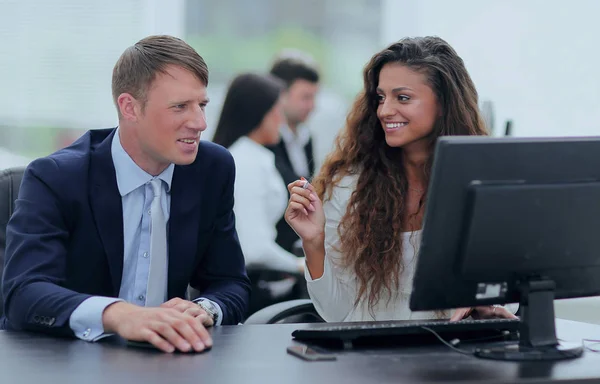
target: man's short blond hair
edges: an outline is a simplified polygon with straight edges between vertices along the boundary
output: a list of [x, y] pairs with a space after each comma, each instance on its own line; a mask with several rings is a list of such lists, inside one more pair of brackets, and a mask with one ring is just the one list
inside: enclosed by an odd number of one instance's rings
[[166, 73], [167, 66], [172, 65], [179, 66], [191, 72], [206, 86], [208, 85], [208, 68], [203, 58], [189, 45], [184, 41], [176, 37], [165, 35], [148, 36], [126, 49], [120, 57], [114, 67], [112, 79], [112, 90], [113, 100], [121, 117], [117, 102], [118, 97], [123, 93], [128, 93], [145, 105], [147, 98], [147, 92], [158, 73]]

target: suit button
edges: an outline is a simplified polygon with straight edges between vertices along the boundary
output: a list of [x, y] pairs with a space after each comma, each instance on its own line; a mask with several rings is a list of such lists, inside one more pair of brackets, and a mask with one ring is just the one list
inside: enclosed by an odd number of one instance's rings
[[52, 317], [48, 319], [48, 325], [51, 326], [54, 324], [56, 319], [53, 317]]
[[91, 329], [89, 328], [85, 330], [82, 335], [85, 339], [86, 338], [90, 335], [91, 332]]
[[148, 252], [144, 252], [143, 255], [144, 258], [148, 258]]
[[36, 323], [40, 323], [40, 316], [36, 315], [33, 317], [33, 321]]
[[139, 301], [144, 301], [145, 299], [144, 295], [139, 295], [138, 298]]

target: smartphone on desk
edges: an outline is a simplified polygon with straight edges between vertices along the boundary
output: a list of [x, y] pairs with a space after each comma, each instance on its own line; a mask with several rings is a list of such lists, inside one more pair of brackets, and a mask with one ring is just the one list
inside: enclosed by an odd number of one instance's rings
[[307, 346], [299, 345], [290, 346], [286, 349], [288, 353], [295, 356], [307, 361], [330, 361], [338, 359], [334, 354], [328, 353], [320, 352], [313, 348]]

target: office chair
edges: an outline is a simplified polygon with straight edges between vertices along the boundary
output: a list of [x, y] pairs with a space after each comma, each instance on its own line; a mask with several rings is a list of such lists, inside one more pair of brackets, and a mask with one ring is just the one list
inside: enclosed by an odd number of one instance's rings
[[[251, 283], [251, 294], [248, 314], [251, 315], [267, 307], [283, 302], [305, 299], [309, 298], [304, 275], [301, 273], [289, 273], [271, 269], [267, 267], [247, 267], [247, 273]], [[297, 257], [303, 257], [304, 255], [301, 245], [294, 245], [292, 251]]]
[[[4, 258], [6, 243], [6, 230], [7, 224], [14, 210], [14, 203], [17, 197], [25, 167], [15, 167], [0, 171], [0, 276], [2, 275], [4, 264]], [[0, 316], [3, 312], [2, 298], [0, 295]]]
[[259, 324], [304, 323], [312, 323], [325, 322], [317, 312], [311, 300], [307, 299], [299, 299], [297, 300], [291, 300], [271, 305], [260, 310], [251, 315], [243, 324]]

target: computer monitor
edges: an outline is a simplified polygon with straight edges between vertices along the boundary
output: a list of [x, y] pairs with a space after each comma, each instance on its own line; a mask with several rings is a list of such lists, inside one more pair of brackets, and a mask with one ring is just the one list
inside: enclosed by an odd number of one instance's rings
[[556, 336], [553, 299], [600, 295], [600, 138], [536, 138], [442, 137], [437, 142], [428, 192], [422, 237], [410, 301], [411, 310], [438, 310], [520, 302], [520, 344], [498, 349], [481, 349], [476, 353], [479, 357], [516, 360], [562, 359], [580, 356], [583, 348], [558, 343]]

